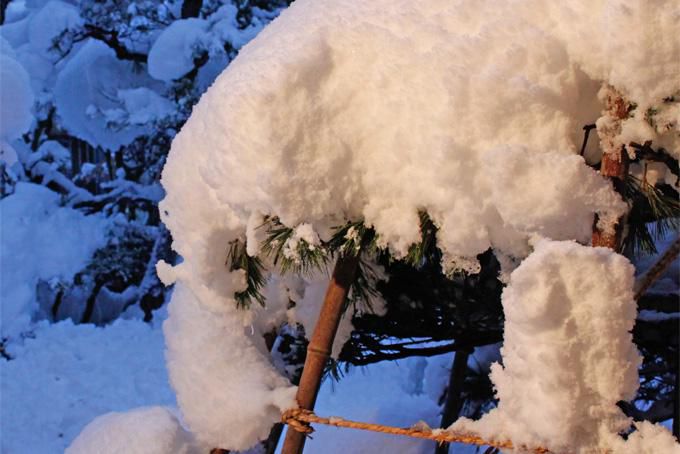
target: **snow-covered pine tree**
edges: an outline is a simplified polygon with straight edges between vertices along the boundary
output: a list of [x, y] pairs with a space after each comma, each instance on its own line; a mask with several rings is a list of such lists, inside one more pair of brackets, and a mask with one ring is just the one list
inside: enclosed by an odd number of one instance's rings
[[[501, 297], [505, 313], [504, 364], [492, 366], [491, 378], [501, 400], [479, 423], [461, 419], [452, 429], [473, 431], [486, 438], [509, 439], [518, 445], [545, 446], [555, 451], [609, 449], [622, 453], [678, 450], [669, 433], [660, 427], [641, 423], [625, 442], [617, 434], [631, 425], [615, 403], [635, 397], [638, 358], [629, 332], [634, 323], [633, 268], [627, 260], [609, 249], [589, 247], [594, 222], [602, 238], [612, 238], [629, 208], [608, 182], [586, 165], [601, 154], [595, 146], [578, 156], [581, 125], [600, 117], [597, 93], [602, 82], [610, 83], [647, 111], [678, 89], [676, 46], [662, 41], [652, 49], [626, 32], [640, 18], [663, 35], [673, 35], [678, 25], [664, 13], [650, 11], [638, 2], [548, 4], [530, 1], [511, 5], [433, 2], [416, 6], [408, 2], [341, 2], [299, 0], [248, 47], [210, 89], [174, 141], [162, 181], [168, 192], [161, 212], [185, 261], [176, 267], [158, 266], [164, 282], [178, 282], [165, 327], [170, 375], [184, 419], [200, 446], [242, 450], [263, 439], [284, 411], [294, 406], [295, 388], [271, 365], [264, 335], [283, 323], [302, 323], [307, 333], [316, 322], [319, 299], [328, 282], [311, 271], [331, 258], [325, 249], [336, 240], [340, 258], [360, 254], [378, 279], [384, 272], [370, 252], [388, 250], [393, 259], [405, 258], [422, 236], [418, 213], [426, 213], [436, 227], [441, 268], [446, 272], [478, 272], [477, 256], [491, 248], [509, 282]], [[677, 123], [668, 131], [649, 130], [640, 116], [619, 121], [625, 141], [669, 141], [672, 156], [677, 148]], [[265, 277], [261, 299], [267, 307], [251, 304], [248, 312], [239, 309]], [[642, 62], [665, 70], [652, 74], [630, 71], [630, 65]], [[617, 126], [605, 117], [597, 129]], [[344, 317], [338, 340], [348, 335]], [[225, 135], [224, 124], [240, 125]], [[224, 262], [229, 250], [237, 260]], [[648, 35], [651, 27], [635, 27]]]

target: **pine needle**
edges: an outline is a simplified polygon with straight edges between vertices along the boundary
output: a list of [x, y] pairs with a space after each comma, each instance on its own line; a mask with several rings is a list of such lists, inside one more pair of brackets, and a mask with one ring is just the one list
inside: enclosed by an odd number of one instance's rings
[[239, 240], [235, 240], [230, 243], [227, 259], [230, 271], [241, 270], [245, 271], [247, 286], [245, 290], [234, 293], [238, 308], [249, 308], [253, 300], [257, 301], [261, 306], [265, 307], [265, 298], [260, 292], [266, 281], [264, 274], [264, 268], [259, 258], [248, 256], [245, 242]]

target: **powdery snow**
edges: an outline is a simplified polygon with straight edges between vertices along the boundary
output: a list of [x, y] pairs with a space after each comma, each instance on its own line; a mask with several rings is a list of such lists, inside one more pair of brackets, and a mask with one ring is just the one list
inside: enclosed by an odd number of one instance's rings
[[[475, 269], [475, 256], [492, 246], [501, 257], [524, 258], [530, 251], [529, 238], [537, 234], [553, 240], [575, 239], [586, 243], [596, 212], [607, 229], [627, 207], [578, 155], [584, 125], [597, 120], [601, 107], [597, 95], [603, 81], [613, 85], [644, 110], [680, 88], [680, 53], [677, 44], [658, 37], [678, 36], [680, 5], [670, 0], [659, 0], [653, 9], [639, 0], [574, 1], [564, 5], [528, 0], [504, 2], [378, 0], [374, 1], [298, 0], [246, 47], [206, 93], [175, 140], [162, 179], [168, 194], [160, 209], [184, 262], [174, 269], [160, 268], [166, 282], [180, 281], [165, 330], [169, 344], [168, 365], [184, 418], [201, 442], [230, 449], [245, 449], [266, 433], [279, 412], [292, 402], [293, 389], [271, 369], [258, 335], [242, 327], [258, 321], [251, 315], [236, 311], [233, 294], [246, 286], [241, 272], [230, 273], [224, 264], [230, 241], [244, 238], [254, 216], [275, 215], [286, 225], [324, 239], [329, 226], [360, 219], [376, 229], [380, 242], [399, 258], [420, 238], [418, 210], [426, 210], [435, 222], [447, 269]], [[621, 259], [582, 253], [586, 269], [612, 268], [613, 277], [603, 290], [579, 288], [592, 298], [583, 309], [597, 317], [606, 306], [599, 298], [614, 298], [622, 311], [608, 332], [618, 335], [614, 350], [602, 350], [607, 360], [602, 367], [634, 368], [636, 355], [623, 326], [632, 326], [629, 266]], [[612, 396], [630, 396], [634, 373], [619, 374], [622, 381], [611, 388], [596, 380], [590, 395], [577, 397], [593, 405], [603, 423], [583, 430], [580, 443], [600, 443], [594, 430], [607, 434], [622, 422], [610, 407]], [[556, 314], [543, 317], [546, 323], [573, 316], [574, 335], [591, 333], [592, 326], [559, 306]], [[579, 380], [589, 378], [595, 369], [585, 362], [572, 371], [573, 383], [564, 395], [591, 389]], [[562, 267], [561, 255], [540, 254], [554, 270]], [[551, 413], [551, 403], [540, 403], [535, 416]], [[567, 412], [559, 419], [576, 428], [572, 412]], [[248, 253], [257, 254], [257, 247], [248, 244]]]
[[635, 322], [636, 308], [632, 292], [634, 268], [625, 258], [607, 249], [582, 246], [572, 242], [555, 242], [543, 240], [536, 244], [535, 250], [512, 274], [502, 296], [505, 317], [504, 342], [502, 349], [503, 365], [492, 365], [491, 376], [500, 404], [478, 422], [462, 419], [453, 424], [451, 430], [476, 432], [486, 439], [512, 440], [515, 445], [544, 446], [555, 452], [591, 453], [612, 450], [622, 453], [657, 452], [671, 453], [680, 448], [676, 443], [665, 444], [671, 447], [663, 451], [653, 440], [672, 437], [666, 429], [660, 427], [648, 428], [635, 438], [636, 442], [624, 443], [616, 434], [628, 429], [631, 422], [616, 405], [619, 400], [629, 401], [634, 397], [638, 386], [637, 368], [641, 361], [632, 341], [631, 331]]
[[[177, 400], [186, 423], [206, 450], [216, 447], [227, 449], [246, 449], [267, 436], [272, 425], [280, 420], [281, 411], [294, 406], [295, 388], [290, 386], [287, 380], [276, 371], [262, 352], [266, 351], [261, 337], [247, 336], [235, 304], [224, 304], [222, 312], [214, 313], [200, 305], [197, 297], [184, 284], [177, 284], [169, 308], [169, 317], [164, 326], [167, 351], [167, 364], [171, 383], [177, 394]], [[205, 287], [200, 295], [203, 299], [212, 292]], [[253, 340], [259, 340], [259, 347], [253, 344]]]
[[[69, 321], [52, 324], [45, 322], [37, 324], [31, 337], [20, 344], [12, 343], [12, 360], [0, 359], [0, 425], [1, 429], [0, 450], [3, 454], [44, 453], [62, 453], [84, 427], [96, 416], [113, 411], [125, 411], [135, 407], [147, 405], [175, 405], [175, 399], [169, 384], [163, 356], [164, 343], [161, 329], [138, 320], [119, 320], [113, 324], [102, 328], [87, 324], [75, 325]], [[113, 442], [111, 435], [100, 440], [100, 448], [88, 451], [90, 453], [100, 452]], [[155, 445], [148, 434], [147, 443], [142, 445], [148, 453]], [[117, 452], [130, 452], [135, 447], [132, 443]]]
[[148, 124], [142, 124], [142, 119], [152, 120], [158, 115], [167, 114], [169, 102], [150, 90], [157, 85], [148, 75], [134, 71], [134, 63], [117, 59], [113, 50], [102, 42], [89, 38], [76, 50], [57, 76], [54, 88], [54, 99], [57, 110], [63, 124], [73, 135], [91, 143], [112, 150], [129, 143], [137, 137], [148, 131]]
[[162, 31], [149, 51], [148, 60], [148, 73], [157, 80], [168, 81], [180, 78], [194, 68], [194, 59], [197, 55], [197, 51], [205, 47], [205, 43], [208, 39], [207, 28], [209, 23], [202, 19], [190, 18], [176, 21]]
[[30, 19], [28, 25], [28, 32], [29, 42], [33, 50], [46, 57], [50, 57], [56, 60], [59, 56], [58, 52], [52, 52], [54, 45], [54, 41], [64, 32], [75, 29], [83, 23], [77, 8], [73, 5], [59, 0], [50, 0], [35, 13]]
[[117, 454], [121, 453], [136, 454], [186, 454], [199, 452], [192, 444], [191, 436], [183, 428], [172, 411], [163, 407], [144, 407], [123, 413], [113, 412], [95, 418], [80, 434], [66, 450], [65, 454]]
[[[0, 141], [4, 142], [19, 138], [30, 126], [33, 120], [33, 116], [31, 110], [34, 98], [28, 74], [24, 68], [15, 58], [11, 47], [3, 38], [0, 56]], [[7, 146], [2, 144], [3, 149]]]
[[106, 240], [105, 219], [99, 216], [86, 216], [73, 209], [59, 206], [60, 196], [42, 185], [19, 182], [11, 196], [0, 200], [0, 302], [2, 322], [0, 326], [0, 337], [15, 338], [24, 331], [28, 330], [32, 318], [37, 311], [36, 288], [39, 279], [48, 280], [55, 277], [70, 279], [85, 267], [95, 250], [104, 245]]

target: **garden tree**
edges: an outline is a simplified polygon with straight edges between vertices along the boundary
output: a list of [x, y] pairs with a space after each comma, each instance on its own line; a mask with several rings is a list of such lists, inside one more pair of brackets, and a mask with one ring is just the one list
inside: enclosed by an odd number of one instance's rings
[[[18, 181], [41, 184], [60, 195], [64, 207], [76, 209], [87, 216], [106, 218], [109, 223], [106, 243], [95, 248], [89, 263], [74, 275], [43, 276], [36, 282], [34, 295], [39, 301], [41, 317], [56, 320], [70, 318], [77, 322], [105, 323], [117, 318], [123, 310], [135, 310], [149, 320], [166, 299], [166, 289], [156, 278], [155, 263], [160, 259], [175, 261], [175, 255], [170, 249], [170, 235], [160, 221], [157, 204], [163, 193], [158, 181], [172, 139], [190, 114], [191, 108], [218, 72], [228, 64], [245, 42], [287, 5], [285, 1], [250, 2], [114, 0], [101, 2], [85, 1], [55, 2], [2, 3], [2, 53], [9, 52], [18, 65], [26, 69], [35, 100], [33, 126], [25, 128], [23, 137], [11, 136], [1, 147], [18, 156], [18, 162], [1, 163], [2, 197], [11, 196]], [[157, 80], [149, 74], [149, 55], [156, 45], [157, 50], [184, 56], [187, 67], [169, 79]], [[184, 37], [166, 33], [177, 39], [157, 43], [159, 37], [174, 24], [191, 17], [201, 21], [201, 34]]]

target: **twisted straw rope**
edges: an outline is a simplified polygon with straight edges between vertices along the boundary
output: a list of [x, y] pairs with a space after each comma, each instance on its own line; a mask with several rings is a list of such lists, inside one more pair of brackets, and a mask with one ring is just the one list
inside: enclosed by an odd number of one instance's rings
[[[350, 428], [396, 435], [400, 435], [436, 441], [440, 443], [448, 443], [455, 442], [483, 446], [490, 446], [498, 448], [515, 449], [511, 441], [502, 441], [486, 440], [470, 434], [449, 432], [441, 430], [433, 430], [413, 428], [401, 428], [376, 424], [353, 421], [335, 417], [331, 418], [326, 418], [318, 416], [309, 410], [297, 408], [288, 410], [282, 414], [282, 421], [293, 429], [306, 435], [313, 434], [314, 430], [309, 424], [314, 423], [346, 428]], [[542, 447], [530, 448], [521, 445], [519, 449], [539, 454], [545, 454], [551, 452], [547, 449]]]

